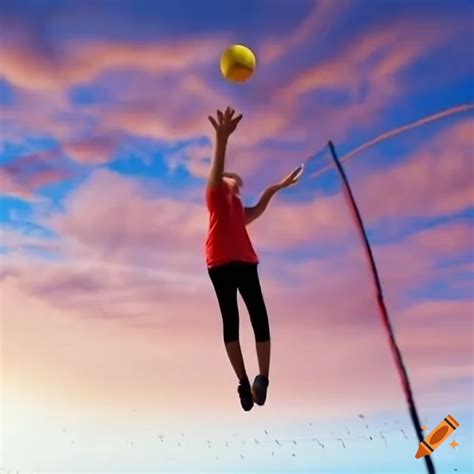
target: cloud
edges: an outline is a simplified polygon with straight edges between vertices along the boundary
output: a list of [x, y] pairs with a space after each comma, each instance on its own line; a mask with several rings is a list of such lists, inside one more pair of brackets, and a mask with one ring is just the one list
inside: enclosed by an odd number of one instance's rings
[[[358, 235], [354, 227], [343, 245], [338, 244], [335, 251], [331, 251], [327, 244], [323, 247], [326, 251], [319, 257], [308, 247], [306, 258], [293, 259], [284, 255], [276, 254], [263, 259], [262, 265], [266, 272], [264, 285], [271, 294], [271, 299], [276, 308], [291, 305], [291, 310], [299, 313], [301, 322], [313, 317], [315, 311], [321, 321], [337, 323], [341, 321], [357, 326], [376, 314], [376, 302], [371, 271]], [[371, 245], [389, 311], [395, 319], [413, 303], [413, 294], [433, 282], [440, 281], [454, 285], [458, 282], [462, 282], [462, 271], [469, 271], [469, 267], [446, 267], [446, 262], [462, 258], [471, 251], [472, 229], [467, 223], [452, 223], [426, 229], [390, 243]], [[354, 319], [347, 320], [349, 314], [353, 315]]]
[[240, 122], [238, 132], [232, 138], [232, 142], [237, 146], [248, 148], [259, 143], [265, 139], [271, 139], [279, 136], [284, 131], [290, 120], [292, 114], [292, 110], [289, 106], [284, 109], [281, 105], [276, 104], [270, 109], [265, 110], [259, 109], [254, 110]]
[[[298, 71], [295, 76], [285, 88], [285, 94], [289, 96], [306, 94], [304, 93], [319, 89], [345, 89], [353, 96], [357, 96], [359, 90], [363, 83], [367, 84], [369, 89], [379, 87], [385, 84], [390, 93], [395, 86], [400, 87], [401, 83], [396, 80], [398, 74], [447, 39], [439, 36], [439, 24], [429, 19], [405, 20], [397, 19], [389, 25], [382, 27], [377, 26], [358, 32], [349, 43], [345, 42], [341, 47], [345, 47], [319, 63], [302, 71]], [[399, 43], [410, 44], [410, 48], [402, 48]]]
[[51, 138], [60, 143], [73, 139], [84, 132], [90, 133], [92, 118], [90, 114], [77, 108], [72, 109], [63, 89], [59, 89], [44, 91], [36, 91], [21, 89], [15, 89], [15, 97], [14, 106], [3, 108], [0, 118], [0, 125], [2, 129], [2, 138], [10, 143], [16, 143], [23, 144], [25, 137], [38, 136]]
[[45, 186], [59, 182], [72, 177], [73, 173], [61, 160], [58, 150], [49, 151], [29, 154], [9, 161], [0, 168], [0, 182], [1, 192], [6, 195], [15, 196], [28, 199], [33, 197], [37, 190]]
[[411, 367], [410, 371], [417, 380], [425, 380], [431, 389], [434, 385], [441, 386], [446, 382], [454, 379], [465, 380], [471, 377], [474, 366], [472, 358], [472, 303], [468, 301], [434, 301], [426, 300], [412, 306], [403, 311], [397, 318], [397, 331], [402, 349]]
[[203, 195], [201, 203], [197, 203], [175, 200], [170, 198], [149, 196], [149, 191], [154, 183], [146, 180], [133, 180], [105, 170], [96, 170], [82, 186], [71, 194], [65, 204], [65, 212], [45, 219], [44, 224], [73, 242], [83, 258], [100, 256], [113, 261], [127, 261], [131, 259], [144, 266], [161, 265], [165, 262], [173, 261], [179, 267], [204, 264], [204, 243], [207, 221]]
[[467, 252], [471, 249], [473, 234], [472, 226], [464, 223], [457, 223], [444, 227], [442, 226], [434, 231], [428, 229], [415, 233], [409, 240], [415, 247], [417, 254], [422, 254], [435, 255], [445, 257], [452, 257], [460, 253]]
[[[122, 340], [118, 347], [109, 339], [107, 345], [115, 356], [103, 361], [111, 375], [108, 383], [115, 387], [132, 378], [133, 369], [119, 372], [115, 359], [136, 351], [135, 338], [143, 343], [141, 355], [130, 356], [134, 367], [141, 366], [144, 382], [133, 387], [145, 403], [153, 403], [149, 393], [155, 393], [167, 381], [164, 397], [171, 400], [184, 392], [183, 381], [174, 375], [175, 367], [180, 367], [180, 373], [194, 374], [188, 350], [199, 339], [203, 348], [200, 354], [208, 374], [220, 370], [224, 375], [227, 362], [222, 352], [221, 325], [217, 302], [205, 268], [203, 246], [207, 221], [204, 203], [167, 199], [152, 189], [152, 182], [127, 178], [105, 170], [97, 170], [65, 202], [63, 211], [41, 221], [42, 225], [50, 226], [59, 236], [57, 244], [63, 253], [61, 260], [43, 261], [25, 257], [21, 249], [4, 259], [1, 283], [6, 319], [3, 326], [10, 342], [5, 353], [9, 374], [20, 361], [23, 367], [32, 367], [33, 360], [43, 361], [34, 366], [57, 388], [72, 368], [66, 363], [87, 339], [87, 358], [75, 366], [83, 390], [99, 380], [101, 371], [93, 368], [98, 356], [102, 330]], [[285, 380], [274, 402], [286, 405], [295, 396], [289, 387], [295, 381], [303, 378], [301, 406], [318, 403], [328, 411], [353, 410], [353, 396], [362, 397], [361, 409], [388, 409], [402, 403], [402, 397], [382, 328], [378, 320], [372, 285], [358, 238], [340, 194], [301, 204], [276, 203], [271, 215], [260, 219], [261, 230], [251, 231], [258, 249], [275, 252], [262, 260], [259, 270], [264, 294], [272, 323], [272, 336], [277, 347], [272, 363], [274, 380]], [[446, 315], [453, 314], [465, 325], [468, 307], [464, 304], [427, 302], [416, 304], [404, 295], [440, 275], [437, 263], [460, 255], [469, 248], [469, 227], [465, 224], [451, 224], [421, 231], [395, 243], [373, 246], [386, 293], [386, 300], [419, 395], [424, 396], [453, 371], [462, 378], [468, 368], [464, 359], [470, 341], [453, 328]], [[41, 351], [33, 358], [24, 342], [42, 336], [46, 347], [66, 347], [64, 365], [53, 372], [49, 370], [52, 362], [46, 351]], [[276, 252], [299, 245], [308, 247], [320, 245], [328, 250], [333, 245], [338, 250], [293, 261]], [[51, 318], [39, 333], [37, 324], [28, 325], [28, 318], [39, 313], [60, 316], [66, 327], [74, 326], [82, 337], [67, 336]], [[254, 350], [250, 325], [241, 301], [244, 352]], [[208, 395], [201, 375], [187, 377], [186, 386], [193, 386], [193, 397]], [[221, 410], [235, 401], [223, 389], [218, 389]], [[440, 333], [447, 335], [442, 343], [443, 357], [430, 358], [430, 353], [438, 346]], [[428, 329], [421, 345], [416, 346], [416, 339], [426, 325]], [[159, 359], [160, 383], [152, 381]], [[28, 306], [15, 309], [14, 304], [20, 297]], [[155, 362], [143, 365], [145, 355]], [[327, 357], [315, 357], [315, 348]], [[84, 367], [88, 367], [87, 378], [81, 376]], [[351, 398], [343, 387], [351, 386]], [[325, 381], [324, 389], [319, 385], [322, 377]]]
[[267, 63], [272, 62], [289, 53], [296, 48], [309, 40], [313, 36], [317, 34], [319, 42], [326, 36], [331, 24], [335, 22], [338, 17], [342, 15], [349, 4], [346, 0], [335, 2], [328, 0], [321, 0], [314, 3], [314, 5], [297, 28], [284, 39], [280, 36], [266, 41], [261, 48], [261, 59], [263, 63]]
[[[471, 226], [465, 223], [452, 223], [422, 230], [397, 241], [379, 245], [372, 245], [373, 253], [382, 283], [386, 300], [393, 309], [397, 312], [411, 302], [414, 296], [432, 284], [441, 282], [445, 285], [453, 288], [458, 285], [462, 287], [464, 279], [462, 266], [454, 265], [446, 265], [449, 260], [463, 259], [470, 250], [473, 232]], [[368, 275], [369, 268], [367, 264], [364, 270]], [[359, 252], [363, 251], [361, 246]]]
[[[189, 262], [198, 262], [203, 255], [208, 216], [204, 203], [204, 187], [200, 196], [200, 201], [177, 200], [163, 196], [148, 195], [146, 190], [152, 186], [151, 182], [129, 179], [105, 170], [97, 170], [91, 175], [90, 179], [70, 195], [65, 204], [65, 213], [52, 216], [42, 224], [105, 256], [120, 258], [132, 255], [144, 262], [158, 262], [173, 255], [179, 260], [190, 255]], [[313, 201], [294, 204], [281, 202], [275, 197], [268, 212], [248, 228], [258, 248], [275, 251], [309, 245], [337, 245], [351, 232], [352, 226], [345, 203], [339, 195], [328, 197], [317, 197]]]
[[[63, 249], [60, 242], [42, 237], [41, 233], [30, 230], [21, 232], [15, 225], [9, 226], [4, 224], [0, 232], [0, 244], [8, 253], [8, 255], [20, 255], [30, 252], [28, 251], [47, 252], [62, 255]], [[6, 271], [2, 276], [8, 276], [10, 272]]]
[[[39, 262], [18, 259], [9, 261], [2, 283], [3, 327], [8, 343], [4, 349], [5, 370], [9, 381], [15, 368], [35, 366], [42, 382], [48, 380], [50, 389], [56, 391], [72, 370], [77, 388], [87, 393], [87, 400], [92, 401], [93, 393], [86, 390], [92, 384], [103, 384], [100, 374], [107, 369], [107, 391], [120, 386], [124, 404], [132, 393], [147, 405], [153, 403], [150, 393], [161, 393], [160, 397], [185, 403], [195, 410], [194, 399], [207, 395], [208, 379], [216, 370], [232, 379], [222, 347], [221, 325], [217, 302], [206, 273], [202, 270], [186, 280], [177, 272], [173, 278], [171, 262], [153, 271], [129, 265], [118, 265], [103, 260], [89, 261]], [[279, 267], [279, 272], [293, 272], [293, 284], [277, 284], [267, 263], [262, 265], [262, 286], [270, 315], [272, 336], [276, 349], [272, 359], [272, 379], [282, 388], [273, 394], [275, 405], [284, 406], [294, 399], [293, 382], [302, 379], [299, 408], [316, 404], [329, 412], [353, 413], [355, 397], [361, 397], [356, 409], [369, 411], [394, 408], [404, 403], [382, 327], [378, 319], [368, 277], [363, 276], [363, 261], [359, 254], [334, 255], [305, 266], [288, 264]], [[467, 372], [466, 358], [472, 344], [467, 331], [458, 331], [459, 324], [470, 324], [470, 305], [466, 302], [437, 302], [428, 300], [391, 313], [403, 352], [419, 397], [427, 397], [435, 384], [440, 384], [457, 373], [461, 379]], [[254, 350], [254, 342], [245, 309], [242, 304], [241, 327], [242, 345], [246, 355]], [[193, 377], [193, 360], [189, 359], [189, 349], [198, 339], [201, 347], [200, 357], [205, 370]], [[222, 387], [217, 387], [218, 403], [212, 411], [224, 410], [236, 400]], [[51, 373], [52, 358], [41, 347], [62, 349], [63, 355]], [[142, 377], [132, 385], [123, 383], [131, 378], [139, 366]], [[72, 364], [71, 359], [81, 346], [84, 357]], [[193, 400], [186, 398], [184, 385], [193, 388]], [[129, 365], [117, 367], [117, 357], [128, 359]], [[26, 342], [39, 339], [43, 341], [40, 348]], [[451, 388], [442, 392], [445, 399], [453, 395]], [[45, 318], [31, 320], [32, 314], [45, 314]], [[177, 366], [186, 380], [174, 376]], [[169, 411], [178, 410], [178, 405], [167, 404]], [[24, 302], [19, 308], [13, 305], [19, 298]], [[350, 384], [351, 396], [344, 389]], [[153, 375], [159, 370], [159, 382]]]
[[230, 147], [237, 153], [250, 150], [266, 139], [272, 139], [284, 132], [293, 111], [288, 106], [275, 102], [268, 107], [245, 106], [239, 98], [225, 93], [217, 86], [215, 77], [200, 78], [193, 72], [188, 75], [185, 73], [170, 84], [169, 80], [155, 81], [151, 85], [145, 76], [135, 77], [136, 83], [144, 85], [127, 93], [120, 101], [102, 109], [98, 130], [105, 134], [113, 130], [140, 137], [154, 138], [170, 142], [175, 141], [214, 136], [212, 127], [208, 120], [208, 115], [215, 115], [217, 109], [223, 109], [228, 105], [235, 107], [238, 113], [243, 113], [244, 117], [236, 133], [232, 135]]
[[432, 139], [423, 143], [400, 163], [381, 170], [377, 170], [359, 179], [354, 186], [363, 213], [368, 219], [422, 217], [448, 215], [466, 209], [474, 204], [474, 192], [472, 188], [469, 170], [472, 170], [472, 140], [473, 122], [469, 119], [460, 122], [443, 131]]
[[18, 197], [29, 200], [35, 199], [39, 190], [46, 186], [62, 182], [75, 177], [78, 171], [74, 165], [64, 157], [67, 156], [80, 164], [91, 165], [100, 164], [110, 160], [112, 152], [117, 147], [118, 137], [96, 136], [86, 139], [67, 142], [48, 150], [19, 156], [6, 161], [0, 168], [0, 186], [2, 194]]
[[[348, 133], [373, 127], [374, 123], [385, 123], [383, 112], [397, 108], [397, 102], [410, 93], [413, 80], [411, 73], [412, 67], [432, 57], [441, 45], [451, 44], [456, 31], [432, 19], [422, 18], [409, 20], [396, 18], [383, 28], [371, 26], [351, 35], [326, 57], [319, 58], [315, 64], [296, 67], [293, 75], [278, 86], [273, 95], [281, 101], [292, 105], [295, 112], [288, 122], [287, 130], [307, 129], [309, 123], [313, 124], [313, 130], [307, 132], [308, 140], [316, 147], [331, 138], [340, 142], [350, 139]], [[451, 79], [460, 72], [453, 68]]]
[[[207, 224], [207, 216], [202, 195], [202, 202], [177, 201], [163, 197], [158, 198], [148, 197], [140, 188], [139, 183], [102, 170], [94, 174], [90, 180], [70, 197], [65, 215], [54, 217], [49, 224], [56, 230], [72, 237], [86, 246], [90, 246], [105, 255], [132, 254], [146, 261], [146, 249], [152, 249], [156, 242], [160, 242], [161, 253], [174, 251], [180, 253], [182, 249], [192, 249], [201, 255]], [[432, 146], [441, 169], [429, 162], [431, 155], [422, 156], [422, 168], [414, 173], [420, 166], [417, 156], [385, 170], [364, 175], [360, 185], [356, 179], [354, 187], [366, 223], [372, 225], [380, 219], [395, 220], [398, 226], [412, 216], [436, 215], [439, 210], [446, 212], [446, 202], [442, 197], [455, 193], [454, 182], [462, 196], [470, 192], [468, 185], [464, 191], [459, 185], [464, 175], [463, 168], [469, 155], [468, 132], [461, 126], [435, 139]], [[282, 201], [277, 195], [270, 204], [270, 209], [248, 229], [257, 247], [268, 251], [279, 252], [287, 249], [308, 248], [334, 248], [348, 242], [357, 235], [346, 203], [341, 193], [326, 196], [317, 196], [301, 202]], [[193, 144], [168, 159], [173, 167], [187, 162], [188, 168], [193, 169], [195, 176], [203, 178], [207, 175], [211, 150], [208, 144]], [[453, 136], [462, 136], [468, 142], [461, 142], [453, 158], [445, 158], [439, 143], [449, 143], [452, 152]], [[229, 156], [228, 168], [242, 173], [242, 163]], [[436, 208], [426, 214], [425, 209], [437, 202], [442, 203], [442, 208]], [[440, 182], [453, 179], [453, 190]], [[419, 198], [432, 192], [430, 201]], [[379, 195], [387, 195], [391, 199], [381, 200]], [[423, 181], [428, 171], [432, 179]], [[420, 203], [419, 208], [411, 201], [415, 200]], [[443, 169], [446, 164], [452, 172]], [[431, 188], [425, 190], [423, 182]], [[462, 209], [450, 208], [447, 212]], [[260, 183], [265, 177], [259, 176]], [[462, 163], [454, 164], [460, 159]]]
[[182, 149], [167, 155], [166, 160], [168, 166], [171, 171], [173, 171], [179, 166], [185, 167], [192, 176], [199, 178], [207, 178], [210, 168], [212, 152], [213, 152], [211, 145], [209, 143], [201, 144], [194, 143], [188, 146], [187, 146]]
[[348, 233], [352, 228], [352, 223], [349, 219], [348, 211], [344, 202], [338, 194], [330, 197], [317, 197], [308, 202], [294, 203], [281, 203], [276, 200], [270, 204], [271, 208], [268, 213], [262, 216], [249, 227], [256, 243], [267, 250], [279, 250], [311, 245], [316, 246], [328, 245], [328, 246], [341, 244], [341, 239], [347, 238]]
[[163, 43], [141, 43], [93, 40], [69, 42], [51, 51], [24, 41], [3, 41], [0, 50], [2, 57], [2, 73], [5, 79], [17, 87], [33, 90], [65, 89], [74, 85], [91, 81], [97, 78], [105, 71], [131, 69], [151, 74], [162, 75], [183, 71], [214, 61], [220, 50], [219, 38], [201, 38], [198, 42], [189, 39]]
[[[214, 35], [198, 40], [184, 40], [179, 42], [131, 43], [120, 41], [77, 41], [64, 43], [60, 48], [48, 49], [40, 45], [36, 47], [29, 40], [11, 41], [5, 68], [7, 81], [17, 87], [15, 107], [2, 115], [9, 133], [15, 135], [40, 131], [52, 136], [62, 143], [71, 157], [81, 163], [97, 164], [106, 162], [114, 147], [114, 136], [119, 135], [153, 138], [169, 142], [212, 136], [212, 131], [207, 121], [208, 114], [230, 102], [245, 115], [237, 133], [232, 138], [231, 151], [243, 174], [254, 174], [266, 167], [273, 153], [267, 142], [276, 139], [289, 146], [299, 147], [303, 155], [321, 145], [329, 138], [342, 140], [352, 127], [365, 127], [406, 92], [405, 74], [413, 64], [442, 42], [448, 42], [450, 37], [438, 34], [438, 24], [428, 18], [409, 22], [400, 20], [383, 29], [371, 27], [354, 35], [329, 57], [310, 67], [298, 64], [290, 78], [276, 70], [288, 66], [275, 64], [275, 80], [264, 84], [260, 78], [238, 90], [224, 83], [213, 65], [221, 49], [221, 37]], [[325, 22], [327, 16], [342, 14], [332, 1], [317, 4], [291, 43], [293, 49], [308, 39], [312, 28]], [[75, 107], [67, 99], [68, 89], [74, 85], [104, 88], [108, 91], [106, 102], [85, 107]], [[183, 158], [182, 162], [195, 177], [204, 177], [206, 167], [204, 160]], [[411, 43], [409, 48], [394, 46], [401, 40]]]
[[83, 164], [92, 165], [105, 163], [111, 160], [112, 154], [117, 147], [118, 138], [114, 138], [110, 136], [93, 136], [86, 139], [73, 141], [72, 141], [63, 145], [64, 152], [72, 159], [79, 163]]
[[[205, 136], [209, 134], [209, 130], [206, 124], [206, 112], [195, 107], [189, 110], [185, 116], [181, 115], [179, 111], [173, 109], [177, 104], [171, 97], [168, 104], [171, 108], [166, 107], [162, 109], [150, 103], [146, 104], [128, 104], [124, 107], [111, 108], [103, 113], [101, 127], [104, 132], [113, 129], [139, 137], [143, 137], [159, 139], [163, 139], [170, 142], [187, 138]], [[183, 104], [185, 100], [178, 101]]]

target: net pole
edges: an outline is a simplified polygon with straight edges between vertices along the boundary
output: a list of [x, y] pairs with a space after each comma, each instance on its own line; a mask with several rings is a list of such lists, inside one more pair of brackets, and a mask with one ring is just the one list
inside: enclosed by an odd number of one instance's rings
[[[367, 236], [362, 219], [353, 195], [345, 172], [339, 160], [333, 142], [329, 141], [328, 145], [330, 149], [332, 157], [343, 183], [344, 194], [361, 236], [364, 246], [367, 259], [369, 263], [375, 289], [377, 304], [381, 321], [387, 335], [392, 355], [398, 372], [402, 387], [408, 406], [410, 416], [419, 442], [423, 441], [423, 435], [420, 422], [413, 395], [407, 371], [402, 358], [400, 350], [397, 344], [389, 317], [387, 309], [384, 302], [382, 288], [372, 251]], [[424, 456], [428, 474], [436, 474], [435, 468], [430, 456]]]

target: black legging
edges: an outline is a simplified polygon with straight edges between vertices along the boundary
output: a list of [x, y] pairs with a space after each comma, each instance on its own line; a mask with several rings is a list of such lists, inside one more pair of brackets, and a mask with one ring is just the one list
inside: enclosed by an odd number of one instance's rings
[[239, 290], [248, 310], [255, 337], [257, 342], [264, 342], [270, 340], [270, 335], [268, 317], [260, 285], [257, 268], [257, 264], [238, 262], [233, 262], [207, 269], [211, 279], [217, 296], [222, 316], [224, 341], [226, 343], [239, 340], [239, 316], [237, 298], [237, 290]]

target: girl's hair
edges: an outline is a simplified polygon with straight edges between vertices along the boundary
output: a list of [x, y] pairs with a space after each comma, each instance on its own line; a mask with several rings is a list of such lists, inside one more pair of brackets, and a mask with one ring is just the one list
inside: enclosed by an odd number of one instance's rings
[[237, 173], [231, 172], [223, 172], [223, 177], [226, 177], [234, 179], [239, 183], [239, 187], [240, 185], [241, 187], [243, 182], [242, 179]]

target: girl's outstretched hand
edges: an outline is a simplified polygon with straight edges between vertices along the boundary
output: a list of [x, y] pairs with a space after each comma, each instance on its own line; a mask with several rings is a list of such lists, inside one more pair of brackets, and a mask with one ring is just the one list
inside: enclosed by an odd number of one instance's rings
[[304, 165], [300, 165], [288, 175], [277, 185], [279, 189], [285, 188], [289, 186], [291, 186], [297, 183], [302, 172], [303, 166]]
[[226, 139], [234, 132], [243, 115], [241, 113], [238, 117], [233, 118], [235, 110], [227, 106], [227, 108], [223, 114], [221, 110], [217, 110], [217, 119], [211, 116], [208, 117], [211, 123], [215, 130], [218, 137]]

